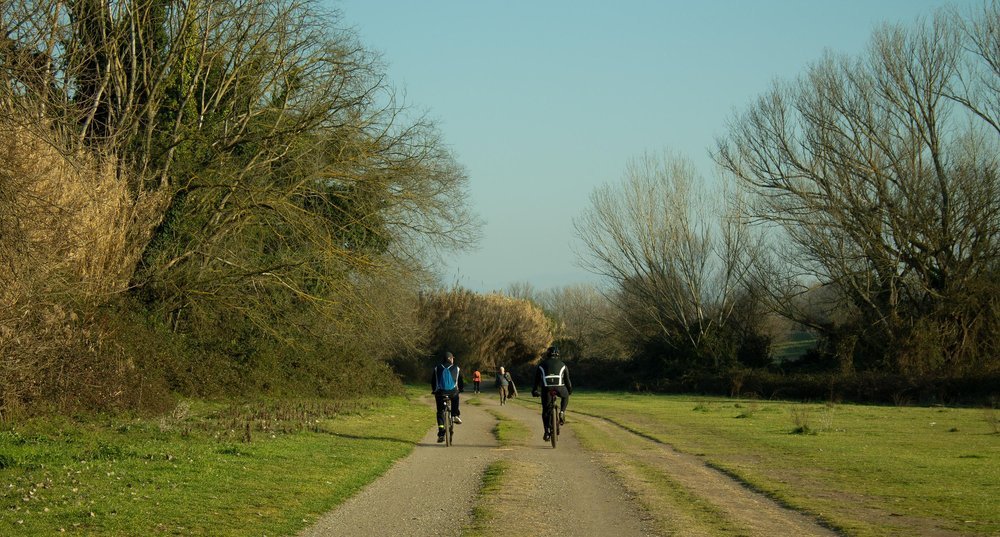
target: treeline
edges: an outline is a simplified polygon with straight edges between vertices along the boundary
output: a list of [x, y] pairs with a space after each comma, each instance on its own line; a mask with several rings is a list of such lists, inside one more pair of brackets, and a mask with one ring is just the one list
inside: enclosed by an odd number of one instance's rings
[[[537, 292], [525, 283], [490, 295], [439, 287], [432, 271], [442, 252], [474, 244], [480, 227], [466, 205], [467, 177], [431, 122], [399, 103], [380, 64], [338, 17], [312, 1], [10, 1], [0, 4], [4, 36], [0, 46], [0, 419], [26, 413], [96, 409], [162, 410], [179, 394], [193, 396], [328, 396], [397, 389], [399, 375], [421, 381], [435, 355], [451, 350], [466, 370], [506, 368], [526, 374], [532, 360], [554, 340], [581, 385], [613, 388], [703, 391], [783, 397], [954, 400], [963, 394], [994, 395], [1000, 374], [1000, 176], [1000, 6], [991, 1], [974, 13], [945, 12], [911, 27], [885, 26], [859, 58], [828, 54], [794, 81], [780, 82], [733, 118], [712, 154], [723, 173], [709, 185], [681, 154], [649, 154], [628, 163], [622, 181], [594, 191], [590, 208], [574, 222], [590, 269], [607, 283]], [[802, 340], [802, 353], [778, 353], [779, 344]]]
[[0, 49], [0, 337], [0, 417], [36, 412], [126, 408], [156, 411], [171, 404], [172, 395], [326, 395], [399, 388], [385, 361], [394, 356], [425, 354], [428, 330], [418, 315], [420, 290], [433, 283], [430, 270], [440, 252], [474, 243], [479, 227], [466, 206], [467, 175], [441, 140], [435, 125], [397, 100], [377, 56], [363, 46], [337, 15], [311, 0], [191, 1], [3, 1]]
[[[807, 390], [812, 397], [948, 399], [968, 393], [995, 397], [1000, 375], [1000, 174], [1000, 45], [1000, 6], [990, 1], [971, 13], [946, 10], [913, 26], [886, 26], [876, 31], [866, 52], [856, 58], [827, 53], [795, 80], [780, 82], [732, 119], [712, 154], [722, 173], [710, 188], [682, 155], [648, 155], [630, 162], [621, 183], [595, 190], [590, 210], [575, 222], [590, 269], [614, 283], [602, 294], [613, 307], [611, 318], [631, 359], [627, 380], [635, 387], [751, 391], [763, 396]], [[804, 357], [776, 361], [772, 346], [794, 332], [814, 341]], [[779, 373], [795, 371], [805, 376], [794, 382]]]
[[[795, 80], [780, 82], [732, 117], [712, 153], [719, 175], [707, 182], [683, 154], [647, 154], [628, 162], [622, 180], [594, 190], [589, 208], [574, 222], [583, 250], [582, 262], [605, 282], [600, 288], [586, 285], [537, 292], [527, 283], [514, 284], [505, 294], [541, 310], [578, 383], [591, 387], [893, 402], [987, 402], [1000, 396], [1000, 132], [1000, 4], [992, 0], [971, 11], [943, 10], [911, 26], [886, 25], [875, 32], [867, 50], [855, 58], [828, 52]], [[456, 311], [473, 312], [484, 297], [455, 292], [431, 300], [439, 324], [433, 341], [470, 354], [472, 365], [503, 365], [526, 377], [545, 337], [525, 337], [520, 342], [466, 347], [461, 342], [514, 322], [476, 313], [474, 326], [448, 318]], [[521, 319], [536, 316], [526, 308]]]

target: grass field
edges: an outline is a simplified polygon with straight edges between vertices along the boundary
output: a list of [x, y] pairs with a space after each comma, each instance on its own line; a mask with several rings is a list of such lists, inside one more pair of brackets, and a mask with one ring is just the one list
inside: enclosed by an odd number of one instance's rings
[[576, 393], [570, 410], [605, 417], [635, 432], [690, 453], [792, 507], [811, 514], [850, 535], [866, 536], [950, 534], [1000, 535], [1000, 438], [995, 411], [982, 409], [928, 408], [811, 404], [611, 393]]
[[81, 421], [57, 420], [38, 421], [4, 426], [0, 432], [0, 535], [50, 535], [62, 532], [81, 535], [291, 535], [380, 475], [399, 457], [405, 456], [434, 423], [429, 407], [402, 396], [381, 400], [358, 400], [342, 402], [259, 402], [240, 405], [190, 402], [180, 405], [174, 415], [154, 420], [112, 418]]
[[[114, 418], [36, 421], [0, 426], [0, 535], [46, 535], [62, 532], [80, 535], [292, 535], [384, 472], [397, 459], [406, 455], [433, 424], [432, 410], [412, 399], [424, 389], [412, 388], [408, 396], [381, 400], [270, 402], [235, 404], [185, 402], [170, 416], [150, 420]], [[836, 405], [612, 393], [576, 392], [569, 410], [604, 417], [642, 435], [695, 455], [786, 504], [813, 515], [849, 535], [1000, 535], [1000, 420], [993, 410]], [[724, 536], [728, 528], [670, 482], [653, 483], [649, 490], [672, 491], [671, 502], [700, 524]], [[517, 445], [526, 433], [517, 423], [500, 421], [496, 433], [503, 443]], [[606, 450], [627, 449], [625, 443], [590, 435]], [[655, 469], [636, 467], [633, 471], [654, 476]], [[496, 467], [491, 478], [499, 478], [504, 468]]]

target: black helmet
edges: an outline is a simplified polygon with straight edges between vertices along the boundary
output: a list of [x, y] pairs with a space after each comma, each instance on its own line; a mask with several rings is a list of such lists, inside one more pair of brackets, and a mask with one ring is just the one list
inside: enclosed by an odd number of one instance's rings
[[559, 351], [558, 347], [553, 346], [549, 346], [545, 354], [549, 357], [558, 357], [559, 355]]

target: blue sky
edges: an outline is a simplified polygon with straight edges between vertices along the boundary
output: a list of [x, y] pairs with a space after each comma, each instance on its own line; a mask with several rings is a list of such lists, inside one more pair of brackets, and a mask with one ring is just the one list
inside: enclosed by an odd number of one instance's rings
[[589, 195], [599, 184], [619, 182], [627, 161], [646, 152], [668, 149], [689, 157], [708, 181], [715, 172], [708, 154], [730, 117], [778, 79], [793, 79], [826, 50], [854, 55], [864, 50], [873, 29], [884, 22], [911, 23], [945, 5], [979, 5], [979, 0], [956, 2], [928, 0], [845, 0], [562, 1], [428, 0], [418, 1], [324, 0], [343, 13], [342, 23], [354, 28], [367, 47], [382, 54], [390, 81], [414, 108], [428, 112], [470, 177], [470, 203], [485, 222], [480, 248], [450, 257], [442, 275], [445, 284], [458, 284], [477, 291], [500, 290], [515, 282], [528, 282], [538, 290], [580, 283], [602, 283], [578, 266], [579, 246], [571, 222], [590, 206]]

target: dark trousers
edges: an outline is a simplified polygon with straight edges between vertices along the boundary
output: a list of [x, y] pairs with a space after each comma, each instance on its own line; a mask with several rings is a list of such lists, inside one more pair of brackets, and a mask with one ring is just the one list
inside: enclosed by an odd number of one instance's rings
[[567, 408], [569, 395], [567, 388], [564, 386], [557, 386], [555, 387], [544, 387], [542, 393], [542, 418], [544, 429], [548, 432], [552, 407], [550, 404], [549, 391], [555, 389], [560, 399], [560, 411], [564, 412]]
[[475, 393], [479, 393], [480, 391], [480, 387], [481, 381], [474, 381], [474, 391]]
[[437, 409], [437, 422], [439, 429], [445, 426], [444, 420], [445, 400], [446, 397], [450, 397], [453, 416], [460, 416], [459, 401], [459, 392], [456, 390], [452, 392], [435, 392], [435, 397]]

